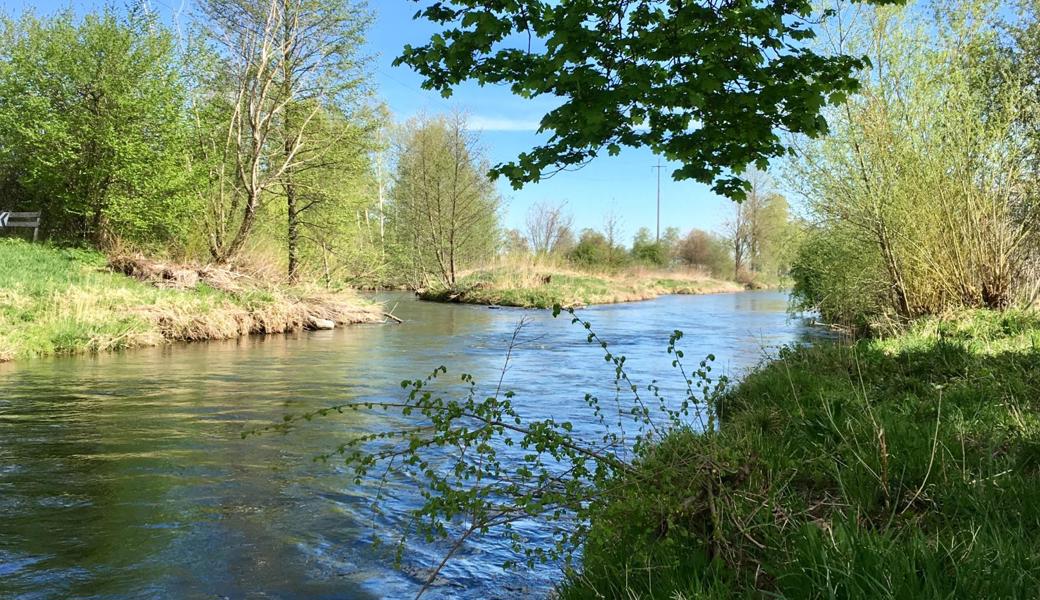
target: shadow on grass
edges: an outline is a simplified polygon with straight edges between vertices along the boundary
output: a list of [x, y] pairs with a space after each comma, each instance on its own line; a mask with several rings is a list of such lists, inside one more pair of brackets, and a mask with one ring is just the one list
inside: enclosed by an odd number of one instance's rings
[[602, 495], [585, 549], [581, 572], [572, 573], [561, 589], [561, 598], [717, 598], [777, 596], [803, 598], [957, 598], [1034, 597], [1040, 586], [1040, 327], [1033, 315], [977, 313], [951, 322], [928, 322], [899, 337], [888, 340], [784, 349], [777, 359], [753, 373], [719, 402], [720, 432], [675, 431], [640, 461], [638, 473]]

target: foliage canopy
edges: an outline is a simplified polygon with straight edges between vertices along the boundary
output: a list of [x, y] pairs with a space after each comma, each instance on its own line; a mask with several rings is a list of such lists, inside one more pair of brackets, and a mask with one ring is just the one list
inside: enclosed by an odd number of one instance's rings
[[[506, 84], [517, 95], [527, 98], [550, 96], [561, 102], [541, 119], [541, 130], [550, 134], [548, 141], [508, 163], [495, 166], [493, 174], [507, 177], [514, 187], [537, 181], [549, 172], [583, 164], [605, 149], [613, 156], [624, 146], [647, 148], [681, 164], [672, 177], [710, 184], [716, 193], [742, 200], [746, 185], [739, 176], [750, 164], [764, 170], [768, 161], [789, 151], [778, 131], [817, 136], [828, 130], [820, 111], [858, 89], [855, 72], [865, 66], [865, 59], [843, 54], [823, 55], [806, 43], [814, 37], [815, 14], [812, 0], [746, 0], [677, 2], [673, 0], [560, 0], [449, 0], [430, 3], [415, 14], [444, 28], [423, 45], [406, 47], [394, 64], [407, 64], [425, 78], [424, 86], [449, 96], [453, 87], [468, 79], [483, 84]], [[902, 0], [868, 0], [874, 4], [899, 4]]]

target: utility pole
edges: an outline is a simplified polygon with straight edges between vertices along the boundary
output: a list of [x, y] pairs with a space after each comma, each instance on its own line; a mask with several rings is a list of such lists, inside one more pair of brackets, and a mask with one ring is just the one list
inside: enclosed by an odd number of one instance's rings
[[650, 169], [657, 169], [657, 209], [656, 232], [656, 242], [660, 243], [660, 190], [661, 192], [660, 183], [660, 178], [661, 170], [665, 167], [660, 164], [660, 158], [658, 158], [658, 164]]

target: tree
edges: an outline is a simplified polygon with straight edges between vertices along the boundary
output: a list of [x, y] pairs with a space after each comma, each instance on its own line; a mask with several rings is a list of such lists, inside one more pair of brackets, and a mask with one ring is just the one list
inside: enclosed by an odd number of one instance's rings
[[527, 238], [518, 229], [508, 229], [503, 232], [503, 237], [502, 252], [506, 255], [525, 255], [530, 253], [530, 249]]
[[733, 278], [738, 280], [745, 276], [749, 234], [748, 214], [742, 204], [735, 204], [733, 208], [732, 217], [723, 224], [724, 237], [730, 246], [730, 252], [733, 260], [732, 267]]
[[602, 267], [610, 265], [612, 249], [605, 236], [601, 233], [589, 228], [582, 230], [577, 243], [570, 253], [569, 258], [578, 265], [586, 267]]
[[606, 244], [606, 264], [612, 267], [617, 266], [623, 261], [622, 256], [625, 251], [619, 242], [619, 238], [621, 233], [621, 221], [615, 209], [612, 207], [604, 217], [603, 228], [603, 233]]
[[498, 221], [499, 198], [487, 174], [488, 166], [477, 146], [475, 136], [467, 129], [465, 118], [458, 114], [447, 117], [415, 119], [405, 127], [397, 148], [396, 169], [391, 196], [397, 234], [406, 248], [418, 284], [426, 284], [432, 271], [445, 286], [455, 287], [461, 266], [492, 257], [496, 250]]
[[650, 230], [643, 226], [637, 232], [634, 238], [631, 252], [633, 257], [636, 261], [660, 267], [670, 266], [674, 257], [676, 247], [679, 242], [679, 230], [675, 227], [667, 227], [660, 240], [653, 239]]
[[768, 196], [759, 216], [757, 231], [758, 238], [756, 242], [757, 255], [756, 262], [756, 271], [770, 277], [780, 277], [785, 276], [790, 266], [802, 225], [792, 220], [787, 199], [779, 193], [774, 193]]
[[613, 245], [609, 236], [589, 228], [582, 230], [578, 241], [574, 247], [569, 253], [570, 260], [580, 266], [588, 268], [598, 268], [612, 270], [622, 266], [627, 255], [624, 248]]
[[725, 223], [726, 236], [730, 242], [735, 278], [750, 278], [756, 275], [781, 270], [783, 250], [790, 233], [787, 199], [775, 191], [772, 180], [765, 172], [755, 171], [748, 176], [749, 189], [743, 201], [733, 206], [733, 217]]
[[17, 20], [6, 18], [0, 23], [0, 164], [0, 183], [5, 203], [43, 212], [43, 224], [46, 234], [68, 241], [88, 241], [100, 246], [116, 240], [168, 248], [184, 240], [194, 215], [182, 158], [186, 150], [187, 124], [182, 111], [185, 90], [177, 74], [173, 38], [152, 14], [135, 8], [122, 17], [109, 9], [75, 20], [71, 10], [45, 20], [28, 14]]
[[[819, 111], [826, 105], [838, 103], [858, 88], [855, 72], [866, 64], [862, 59], [843, 54], [821, 55], [809, 45], [819, 13], [814, 14], [812, 0], [752, 1], [603, 0], [521, 0], [489, 3], [479, 0], [447, 0], [434, 3], [415, 14], [441, 27], [424, 46], [407, 46], [394, 64], [406, 64], [425, 77], [424, 86], [447, 95], [462, 81], [509, 85], [514, 93], [526, 98], [549, 96], [559, 103], [541, 119], [541, 129], [550, 133], [548, 142], [520, 155], [516, 161], [496, 166], [492, 174], [506, 176], [516, 188], [539, 179], [549, 172], [586, 163], [603, 150], [616, 155], [622, 146], [647, 147], [681, 164], [672, 177], [710, 183], [715, 192], [741, 200], [747, 185], [738, 177], [750, 164], [764, 170], [769, 160], [786, 154], [789, 148], [775, 131], [818, 136], [828, 129]], [[897, 4], [901, 0], [869, 0], [876, 4]]]
[[[207, 171], [210, 184], [207, 194], [210, 205], [210, 252], [219, 263], [235, 258], [253, 229], [258, 215], [271, 194], [279, 189], [287, 199], [289, 278], [295, 278], [298, 267], [297, 252], [301, 212], [315, 203], [299, 201], [295, 181], [300, 172], [310, 168], [330, 167], [331, 150], [347, 142], [336, 134], [351, 128], [322, 127], [322, 121], [351, 115], [364, 88], [360, 80], [360, 58], [357, 52], [368, 17], [352, 3], [341, 0], [202, 0], [201, 5], [203, 46], [195, 49], [199, 55], [193, 106], [197, 121], [201, 167]], [[323, 131], [324, 136], [311, 135], [316, 129]]]
[[[365, 58], [359, 54], [370, 17], [361, 7], [348, 0], [280, 0], [281, 23], [279, 43], [279, 59], [281, 96], [289, 101], [282, 116], [281, 130], [283, 159], [286, 165], [280, 184], [286, 200], [288, 275], [289, 281], [296, 281], [300, 273], [299, 244], [301, 225], [304, 214], [318, 206], [325, 199], [321, 193], [302, 198], [299, 179], [303, 171], [315, 169], [332, 174], [364, 156], [370, 148], [365, 136], [355, 135], [361, 127], [351, 127], [351, 122], [365, 121], [374, 130], [372, 118], [364, 113], [363, 103], [366, 93], [363, 65]], [[331, 122], [331, 126], [322, 126], [323, 115]]]
[[[1034, 83], [1040, 80], [1040, 0], [1017, 0], [1017, 18], [1004, 23], [1002, 27], [1009, 35], [1003, 37], [1002, 59], [1011, 61], [1011, 70], [1015, 76], [1026, 82], [1035, 82], [1030, 85], [1022, 86], [1020, 124], [1026, 132], [1025, 141], [1027, 141], [1029, 165], [1032, 177], [1040, 177], [1040, 87]], [[1000, 80], [1005, 78], [1008, 73], [999, 69], [989, 74]]]
[[565, 203], [555, 204], [544, 202], [538, 202], [529, 209], [526, 218], [526, 236], [533, 253], [541, 255], [554, 254], [561, 251], [564, 242], [571, 238], [572, 215], [565, 213]]
[[664, 246], [660, 243], [654, 240], [653, 235], [647, 227], [641, 227], [637, 232], [633, 240], [631, 251], [633, 257], [636, 261], [657, 266], [663, 266], [667, 264], [668, 260], [666, 255], [663, 251]]
[[718, 236], [700, 229], [693, 229], [677, 244], [677, 255], [680, 262], [691, 267], [699, 267], [707, 270], [714, 276], [728, 276], [731, 263], [727, 242]]
[[218, 262], [228, 262], [238, 254], [251, 232], [270, 191], [276, 186], [289, 165], [285, 160], [284, 148], [277, 143], [278, 120], [291, 100], [283, 94], [279, 82], [279, 43], [284, 15], [280, 9], [280, 0], [203, 0], [200, 4], [203, 21], [199, 28], [202, 34], [199, 47], [192, 51], [204, 68], [189, 68], [196, 76], [193, 101], [200, 155], [197, 164], [206, 171], [209, 185], [204, 193], [209, 204], [209, 246], [212, 257]]
[[[369, 122], [327, 110], [314, 120], [320, 125], [312, 128], [309, 138], [341, 140], [338, 144], [325, 150], [323, 159], [293, 173], [291, 178], [297, 220], [295, 249], [287, 245], [289, 258], [295, 256], [295, 267], [290, 269], [290, 281], [299, 280], [305, 268], [318, 269], [328, 286], [335, 280], [345, 280], [354, 285], [374, 285], [384, 273], [387, 263], [380, 232], [379, 190], [372, 164], [372, 155], [363, 151], [371, 146], [375, 138]], [[294, 206], [287, 201], [276, 214], [264, 215], [267, 219], [277, 217], [277, 223], [289, 223], [288, 213]], [[277, 240], [285, 240], [279, 227], [275, 227]]]

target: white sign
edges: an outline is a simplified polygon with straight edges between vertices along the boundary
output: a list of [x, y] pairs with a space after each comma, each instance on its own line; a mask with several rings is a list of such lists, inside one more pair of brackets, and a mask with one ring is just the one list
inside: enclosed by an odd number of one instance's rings
[[0, 228], [3, 228], [7, 226], [8, 220], [10, 216], [10, 212], [0, 212]]

